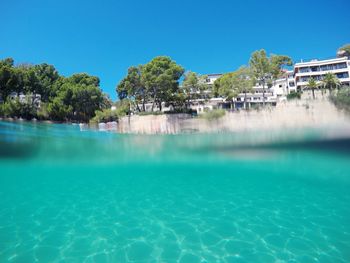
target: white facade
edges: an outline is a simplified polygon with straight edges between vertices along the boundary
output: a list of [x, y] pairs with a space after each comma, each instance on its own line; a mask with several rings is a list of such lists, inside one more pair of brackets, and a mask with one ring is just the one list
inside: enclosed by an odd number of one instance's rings
[[272, 85], [271, 90], [273, 94], [276, 98], [283, 97], [287, 95], [292, 92], [294, 92], [296, 91], [296, 87], [295, 83], [294, 74], [293, 70], [289, 71], [285, 71], [283, 75], [278, 79], [274, 81], [273, 81]]
[[29, 102], [36, 106], [38, 108], [40, 108], [41, 102], [41, 95], [39, 94], [30, 94], [26, 95], [22, 93], [17, 94], [16, 92], [11, 92], [9, 96], [10, 101], [11, 100], [16, 100], [18, 97], [19, 102], [21, 103], [25, 103]]
[[287, 88], [288, 89], [287, 94], [291, 93], [292, 92], [296, 92], [297, 88], [295, 81], [294, 74], [294, 70], [291, 70], [286, 72]]
[[222, 76], [224, 74], [220, 74], [220, 73], [218, 74], [209, 74], [205, 75], [207, 76], [206, 80], [206, 84], [210, 85], [214, 84], [215, 80], [216, 80]]
[[191, 107], [191, 109], [196, 111], [199, 114], [204, 113], [208, 111], [210, 111], [216, 108], [218, 108], [218, 105], [225, 103], [226, 103], [225, 99], [221, 98], [212, 98], [207, 100], [203, 99], [198, 99], [191, 101], [190, 109]]
[[246, 100], [247, 105], [245, 106], [250, 107], [255, 104], [259, 104], [260, 105], [264, 104], [275, 105], [279, 101], [285, 100], [287, 95], [291, 92], [295, 90], [295, 85], [293, 76], [292, 71], [286, 71], [282, 77], [272, 82], [272, 83], [269, 87], [266, 83], [264, 89], [261, 85], [257, 85], [253, 87], [253, 92], [245, 94], [241, 93], [233, 100], [237, 108], [238, 107], [244, 107], [244, 100]]
[[[276, 105], [277, 100], [277, 96], [274, 92], [274, 86], [270, 88], [266, 87], [263, 90], [262, 86], [257, 86], [253, 87], [253, 92], [245, 94], [241, 92], [238, 96], [233, 99], [234, 107], [235, 108], [244, 108], [245, 105], [249, 108], [250, 108], [255, 105], [264, 105], [262, 104]], [[279, 84], [274, 85], [278, 87]], [[243, 104], [246, 103], [246, 105]]]
[[323, 78], [326, 73], [330, 73], [335, 74], [341, 83], [344, 84], [349, 85], [350, 81], [350, 60], [346, 57], [339, 58], [324, 60], [314, 60], [307, 62], [296, 63], [294, 67], [294, 75], [297, 88], [301, 90], [307, 86], [308, 81], [310, 77], [314, 78], [318, 82], [322, 81]]
[[[245, 94], [241, 93], [230, 102], [223, 98], [212, 98], [212, 87], [215, 81], [224, 74], [207, 74], [205, 79], [201, 80], [204, 84], [208, 85], [207, 90], [201, 92], [201, 99], [195, 99], [191, 101], [191, 108], [199, 113], [200, 113], [220, 107], [227, 107], [230, 103], [235, 108], [252, 107], [255, 105], [263, 105], [261, 104], [275, 105], [281, 101], [286, 100], [286, 96], [292, 92], [295, 92], [306, 87], [310, 76], [320, 83], [326, 73], [330, 73], [335, 74], [342, 84], [350, 85], [350, 59], [346, 57], [324, 60], [314, 60], [307, 62], [296, 63], [293, 70], [285, 71], [279, 79], [275, 80], [269, 85], [265, 84], [264, 88], [260, 85], [253, 86], [253, 92]], [[171, 111], [173, 107], [165, 107], [164, 102], [162, 105], [162, 111]], [[151, 111], [152, 105], [151, 103], [146, 103], [146, 111]], [[155, 110], [159, 110], [156, 104], [155, 106]], [[195, 92], [199, 94], [199, 90]]]

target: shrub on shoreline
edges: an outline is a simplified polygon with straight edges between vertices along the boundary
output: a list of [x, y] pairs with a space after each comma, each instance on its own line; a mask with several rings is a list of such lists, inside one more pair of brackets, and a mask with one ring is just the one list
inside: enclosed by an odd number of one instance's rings
[[95, 117], [93, 117], [90, 121], [90, 123], [110, 122], [114, 121], [118, 121], [119, 117], [119, 114], [117, 110], [105, 109], [107, 110], [100, 111], [96, 111], [95, 113]]
[[218, 120], [220, 118], [224, 116], [225, 116], [226, 112], [225, 110], [221, 109], [215, 109], [211, 111], [209, 111], [200, 116], [203, 118], [207, 120], [208, 121]]
[[193, 116], [197, 115], [197, 112], [195, 110], [189, 109], [175, 109], [175, 110], [160, 112], [161, 111], [151, 112], [138, 112], [134, 114], [141, 116], [156, 115], [163, 115], [180, 114], [189, 114]]
[[343, 109], [349, 112], [350, 112], [350, 88], [348, 87], [340, 90], [335, 94], [331, 95], [330, 98], [331, 102], [333, 102], [336, 107], [340, 109]]
[[141, 116], [156, 115], [162, 115], [166, 113], [159, 111], [155, 111], [157, 112], [138, 112], [135, 114]]
[[287, 95], [287, 99], [289, 100], [296, 99], [300, 99], [301, 97], [301, 92], [297, 92], [293, 91], [291, 92]]

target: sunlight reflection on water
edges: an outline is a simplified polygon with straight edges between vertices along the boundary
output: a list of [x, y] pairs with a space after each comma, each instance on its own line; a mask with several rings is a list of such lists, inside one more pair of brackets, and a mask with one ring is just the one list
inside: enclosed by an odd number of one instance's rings
[[348, 166], [350, 158], [350, 138], [330, 136], [327, 130], [284, 131], [264, 133], [224, 134], [140, 135], [126, 135], [90, 130], [81, 132], [79, 126], [0, 122], [0, 262], [232, 262], [303, 262], [315, 260], [322, 262], [348, 262], [350, 258], [350, 191], [350, 176]]

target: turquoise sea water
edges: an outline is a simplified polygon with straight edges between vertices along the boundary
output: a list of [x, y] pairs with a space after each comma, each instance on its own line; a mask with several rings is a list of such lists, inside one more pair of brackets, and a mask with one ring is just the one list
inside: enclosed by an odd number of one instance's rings
[[268, 133], [160, 135], [153, 136], [139, 135], [126, 135], [90, 130], [80, 131], [79, 126], [49, 124], [0, 122], [0, 262], [97, 262], [328, 262], [350, 262], [350, 138], [326, 139], [327, 131], [306, 130], [273, 132]]

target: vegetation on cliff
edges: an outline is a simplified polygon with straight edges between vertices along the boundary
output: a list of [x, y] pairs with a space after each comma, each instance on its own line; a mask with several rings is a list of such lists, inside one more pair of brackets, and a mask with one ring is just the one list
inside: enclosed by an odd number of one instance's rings
[[110, 107], [111, 102], [107, 95], [103, 93], [100, 87], [100, 81], [98, 77], [92, 76], [85, 73], [75, 74], [69, 77], [60, 76], [54, 66], [45, 63], [37, 65], [26, 64], [14, 65], [14, 61], [11, 57], [0, 61], [0, 115], [3, 117], [20, 117], [26, 119], [38, 118], [59, 121], [87, 121], [95, 116], [95, 111]]
[[350, 114], [350, 89], [349, 87], [345, 87], [341, 89], [336, 93], [331, 95], [330, 98], [330, 99], [338, 108], [343, 109], [349, 112]]

